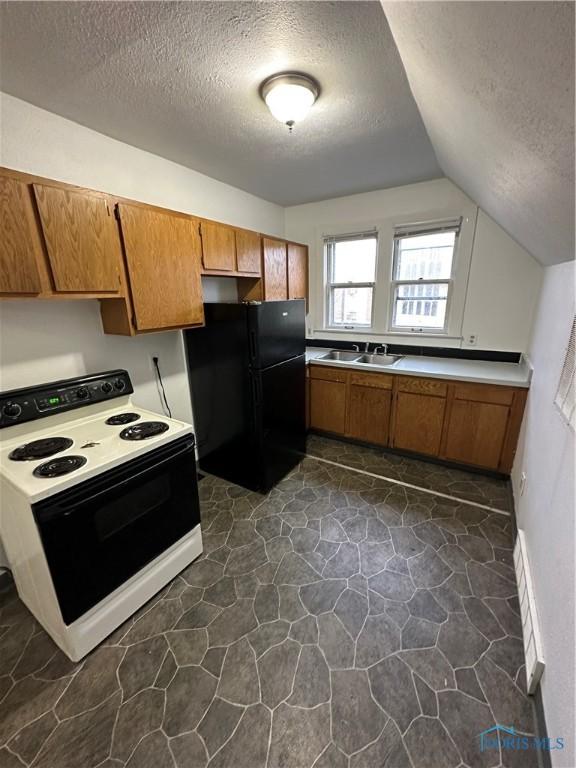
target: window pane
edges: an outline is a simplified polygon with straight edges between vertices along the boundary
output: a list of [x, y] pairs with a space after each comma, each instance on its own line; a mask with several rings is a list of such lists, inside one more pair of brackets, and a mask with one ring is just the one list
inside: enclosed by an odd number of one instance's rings
[[330, 325], [356, 325], [371, 326], [372, 304], [372, 288], [364, 287], [359, 288], [349, 287], [345, 288], [335, 288], [331, 290], [331, 310]]
[[430, 234], [400, 238], [396, 239], [395, 280], [445, 279], [451, 276], [453, 254], [456, 236], [455, 232], [441, 232]]
[[331, 283], [339, 283], [358, 282], [363, 283], [375, 281], [376, 251], [377, 242], [376, 238], [363, 239], [337, 242], [333, 243], [333, 251], [331, 277]]
[[408, 327], [438, 329], [443, 329], [445, 325], [446, 308], [448, 292], [448, 284], [426, 284], [419, 283], [408, 285], [397, 286], [394, 304], [393, 327]]

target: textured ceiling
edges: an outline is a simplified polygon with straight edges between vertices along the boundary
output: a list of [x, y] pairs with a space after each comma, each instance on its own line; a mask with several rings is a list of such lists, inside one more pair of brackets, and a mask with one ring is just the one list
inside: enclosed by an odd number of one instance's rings
[[574, 259], [574, 3], [556, 2], [383, 2], [383, 7], [408, 76], [409, 81], [442, 170], [543, 264], [549, 264]]
[[[61, 2], [11, 2], [2, 4], [2, 90], [113, 137], [175, 161], [279, 204], [288, 205], [435, 178], [441, 175], [382, 9], [378, 2]], [[304, 70], [319, 79], [322, 95], [305, 121], [296, 126], [292, 135], [272, 117], [258, 95], [258, 84], [270, 74], [287, 69]]]

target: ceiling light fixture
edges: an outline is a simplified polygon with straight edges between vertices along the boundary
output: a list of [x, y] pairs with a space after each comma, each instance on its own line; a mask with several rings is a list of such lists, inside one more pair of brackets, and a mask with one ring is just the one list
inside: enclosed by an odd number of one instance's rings
[[260, 94], [274, 117], [279, 121], [286, 124], [291, 132], [295, 123], [301, 121], [306, 115], [319, 96], [320, 90], [319, 84], [311, 77], [302, 73], [290, 72], [285, 72], [268, 77], [260, 86]]

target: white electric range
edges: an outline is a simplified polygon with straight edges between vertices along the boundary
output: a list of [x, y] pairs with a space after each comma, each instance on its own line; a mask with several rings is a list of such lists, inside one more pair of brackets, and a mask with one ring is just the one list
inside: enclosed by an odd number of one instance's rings
[[65, 653], [77, 662], [203, 552], [193, 437], [191, 425], [137, 407], [132, 400], [132, 385], [127, 371], [117, 370], [7, 392], [0, 394], [0, 534], [21, 599]]

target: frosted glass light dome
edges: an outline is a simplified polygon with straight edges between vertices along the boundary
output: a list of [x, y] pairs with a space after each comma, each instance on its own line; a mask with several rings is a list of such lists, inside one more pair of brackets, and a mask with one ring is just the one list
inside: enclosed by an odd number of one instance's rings
[[273, 116], [279, 121], [286, 124], [291, 130], [294, 124], [304, 119], [319, 95], [319, 88], [316, 82], [308, 76], [294, 73], [285, 73], [269, 78], [263, 82], [261, 88], [261, 95]]

